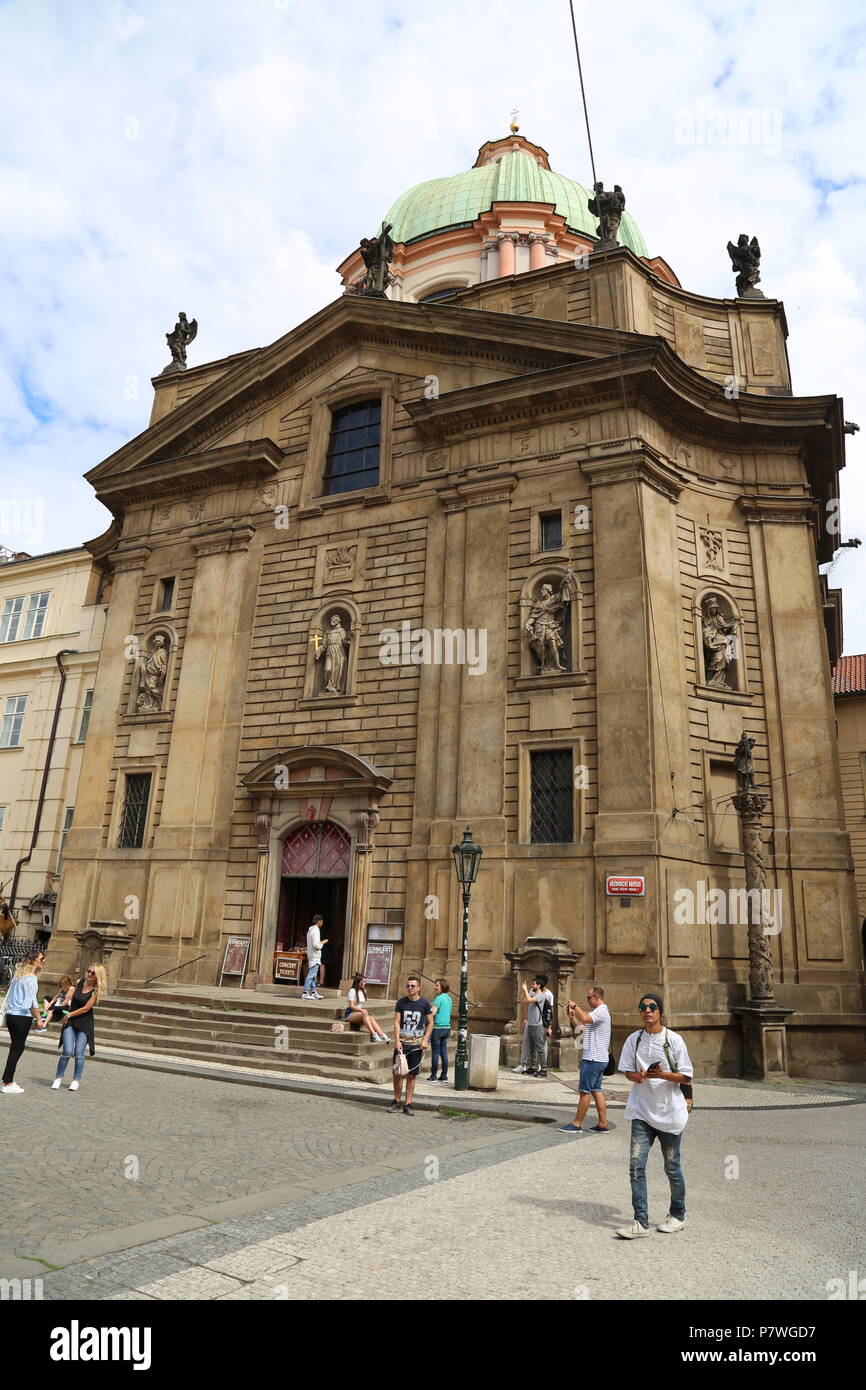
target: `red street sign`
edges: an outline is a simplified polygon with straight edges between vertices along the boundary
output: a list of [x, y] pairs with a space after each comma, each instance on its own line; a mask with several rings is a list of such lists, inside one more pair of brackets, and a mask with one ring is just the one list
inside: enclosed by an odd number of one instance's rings
[[636, 896], [645, 896], [646, 890], [646, 881], [644, 876], [621, 876], [607, 875], [606, 880], [606, 895], [623, 897]]

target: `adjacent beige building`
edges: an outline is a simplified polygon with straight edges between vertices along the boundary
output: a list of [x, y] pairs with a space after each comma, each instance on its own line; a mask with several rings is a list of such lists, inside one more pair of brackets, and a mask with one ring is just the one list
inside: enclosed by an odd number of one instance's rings
[[[458, 215], [437, 193], [396, 253], [407, 272], [398, 301], [347, 293], [268, 347], [156, 378], [151, 426], [87, 475], [115, 522], [88, 550], [113, 582], [53, 947], [75, 957], [75, 934], [92, 922], [110, 937], [126, 978], [144, 979], [183, 966], [177, 980], [216, 983], [230, 936], [250, 938], [250, 979], [271, 983], [316, 910], [325, 914], [330, 942], [327, 983], [335, 986], [365, 965], [369, 944], [392, 946], [391, 993], [409, 966], [458, 978], [461, 912], [450, 849], [468, 824], [485, 851], [470, 906], [473, 1026], [503, 1033], [516, 1016], [512, 955], [527, 938], [545, 938], [560, 971], [558, 1004], [585, 979], [603, 982], [619, 1029], [632, 1019], [641, 990], [659, 988], [700, 1069], [736, 1075], [742, 1059], [734, 1007], [747, 997], [746, 923], [704, 906], [708, 893], [732, 894], [744, 884], [732, 756], [744, 728], [754, 740], [756, 779], [767, 797], [764, 859], [778, 927], [769, 937], [779, 1000], [790, 1009], [789, 1052], [793, 1074], [841, 1078], [865, 1075], [862, 964], [851, 852], [838, 773], [827, 639], [836, 644], [835, 603], [817, 575], [834, 542], [823, 521], [833, 507], [845, 451], [841, 400], [792, 395], [783, 305], [771, 298], [713, 299], [682, 289], [664, 263], [626, 245], [605, 254], [510, 257], [485, 279], [461, 242], [458, 283], [448, 283], [439, 218]], [[595, 246], [593, 222], [551, 200], [548, 233]], [[512, 197], [509, 208], [458, 202], [473, 237], [488, 212], [524, 243]], [[444, 297], [425, 304], [410, 295], [434, 283], [420, 256], [426, 236]], [[484, 146], [483, 158], [535, 159], [511, 138]], [[610, 875], [644, 881], [641, 897], [607, 893]]]
[[858, 918], [861, 923], [861, 939], [866, 952], [866, 653], [840, 658], [833, 669], [833, 686], [844, 808], [854, 859]]
[[17, 937], [50, 937], [55, 900], [61, 879], [65, 839], [73, 820], [78, 780], [86, 738], [105, 611], [100, 585], [104, 583], [87, 549], [78, 548], [33, 557], [21, 554], [0, 561], [0, 883], [18, 922]]

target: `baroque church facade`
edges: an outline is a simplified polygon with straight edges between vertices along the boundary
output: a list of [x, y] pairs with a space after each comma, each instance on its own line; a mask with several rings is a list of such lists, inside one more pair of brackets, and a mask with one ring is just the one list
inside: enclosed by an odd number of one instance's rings
[[[845, 451], [841, 401], [791, 394], [783, 304], [760, 296], [716, 300], [684, 289], [625, 214], [616, 248], [600, 251], [585, 189], [551, 172], [545, 151], [516, 134], [483, 146], [473, 170], [409, 190], [386, 217], [394, 244], [388, 298], [363, 295], [360, 252], [341, 266], [346, 293], [269, 347], [157, 376], [151, 425], [87, 476], [115, 520], [88, 549], [112, 586], [52, 949], [60, 965], [88, 925], [121, 944], [123, 977], [141, 981], [185, 965], [181, 981], [215, 984], [229, 936], [250, 938], [248, 983], [272, 983], [275, 957], [300, 943], [313, 911], [325, 915], [329, 986], [363, 969], [370, 942], [393, 942], [392, 996], [406, 968], [457, 977], [462, 913], [450, 850], [468, 825], [484, 852], [471, 900], [470, 977], [473, 1028], [502, 1034], [515, 1020], [514, 956], [528, 937], [555, 943], [562, 995], [593, 979], [603, 984], [616, 1021], [629, 1017], [642, 990], [659, 987], [699, 1066], [730, 1075], [740, 1069], [740, 1030], [732, 1010], [747, 997], [747, 924], [680, 905], [744, 885], [733, 755], [744, 729], [754, 741], [755, 779], [768, 800], [763, 829], [766, 879], [780, 906], [780, 929], [768, 937], [793, 1074], [842, 1078], [864, 1074], [862, 960], [836, 758], [829, 661], [840, 649], [840, 609], [816, 569], [833, 552], [832, 515]], [[644, 894], [630, 899], [607, 892], [611, 875], [643, 879]]]

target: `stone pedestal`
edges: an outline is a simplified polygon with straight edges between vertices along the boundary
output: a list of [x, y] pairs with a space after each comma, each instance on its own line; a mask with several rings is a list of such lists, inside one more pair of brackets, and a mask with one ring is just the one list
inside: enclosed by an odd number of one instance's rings
[[484, 1035], [472, 1034], [470, 1038], [469, 1057], [469, 1089], [492, 1090], [497, 1089], [500, 1045], [500, 1038], [494, 1035]]
[[83, 976], [85, 969], [92, 964], [101, 964], [105, 968], [109, 993], [114, 993], [121, 975], [125, 955], [133, 938], [123, 922], [92, 920], [88, 929], [74, 934], [79, 946], [76, 978]]
[[748, 1079], [769, 1080], [787, 1077], [788, 1072], [786, 1020], [795, 1010], [782, 1008], [774, 1001], [766, 1002], [756, 1001], [737, 1007], [732, 1011], [740, 1016], [743, 1038], [743, 1076]]
[[[505, 1059], [510, 1067], [517, 1064], [522, 1043], [521, 1012], [525, 1016], [526, 1003], [521, 986], [522, 981], [529, 986], [534, 975], [545, 974], [548, 978], [548, 986], [554, 997], [554, 1009], [552, 1023], [552, 1035], [548, 1042], [548, 1066], [576, 1070], [577, 1054], [571, 1043], [571, 1031], [567, 1022], [566, 1003], [571, 996], [574, 968], [579, 958], [564, 937], [552, 936], [527, 937], [517, 950], [506, 954], [514, 973], [515, 1005], [515, 1018], [505, 1026]], [[566, 1038], [566, 1046], [561, 1046], [564, 1034]]]

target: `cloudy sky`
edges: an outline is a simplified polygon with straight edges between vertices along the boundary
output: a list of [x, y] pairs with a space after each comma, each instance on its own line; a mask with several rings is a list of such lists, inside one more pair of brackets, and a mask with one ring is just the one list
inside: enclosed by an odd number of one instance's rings
[[[0, 542], [33, 552], [71, 546], [100, 533], [110, 519], [80, 475], [147, 425], [154, 375], [169, 361], [163, 337], [182, 308], [201, 325], [189, 362], [198, 363], [272, 341], [339, 294], [334, 267], [378, 222], [396, 196], [413, 183], [470, 167], [482, 142], [505, 133], [512, 106], [520, 107], [522, 133], [548, 149], [554, 169], [590, 183], [567, 0], [538, 0], [520, 7], [497, 0], [369, 0], [362, 6], [334, 0], [0, 0], [0, 279]], [[795, 393], [838, 393], [864, 432], [849, 441], [842, 493], [842, 536], [866, 535], [866, 409], [864, 405], [866, 193], [863, 101], [866, 19], [861, 0], [834, 0], [831, 9], [808, 0], [668, 0], [662, 7], [631, 0], [610, 5], [576, 3], [599, 177], [622, 184], [652, 254], [663, 254], [687, 288], [718, 297], [733, 293], [725, 243], [741, 231], [758, 234], [763, 249], [762, 288], [785, 301]], [[866, 542], [860, 551], [842, 550], [831, 579], [845, 589], [845, 652], [866, 651]]]

